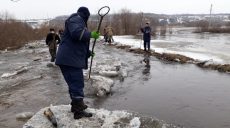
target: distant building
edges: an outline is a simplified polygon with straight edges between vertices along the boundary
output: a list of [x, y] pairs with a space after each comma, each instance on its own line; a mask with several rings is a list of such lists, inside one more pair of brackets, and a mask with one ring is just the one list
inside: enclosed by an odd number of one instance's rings
[[41, 25], [50, 21], [49, 19], [31, 19], [29, 20], [23, 20], [25, 21], [22, 20], [21, 22], [25, 22], [26, 23], [34, 29], [42, 27], [41, 26]]
[[164, 26], [168, 24], [168, 23], [167, 19], [159, 19], [159, 22], [160, 26]]
[[26, 23], [30, 26], [35, 29], [35, 28], [39, 28], [40, 25], [38, 21], [26, 21]]

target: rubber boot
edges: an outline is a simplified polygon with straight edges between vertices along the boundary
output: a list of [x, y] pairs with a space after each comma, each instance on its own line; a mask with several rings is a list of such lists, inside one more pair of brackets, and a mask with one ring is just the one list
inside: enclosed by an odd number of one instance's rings
[[72, 101], [71, 104], [71, 112], [73, 112], [74, 114], [74, 112], [87, 109], [89, 107], [85, 104], [84, 104], [83, 100], [79, 100], [81, 101]]
[[55, 61], [55, 57], [51, 57], [51, 62], [54, 62]]
[[87, 112], [83, 110], [81, 111], [75, 111], [74, 114], [74, 119], [79, 119], [83, 117], [92, 117], [93, 114], [89, 112]]

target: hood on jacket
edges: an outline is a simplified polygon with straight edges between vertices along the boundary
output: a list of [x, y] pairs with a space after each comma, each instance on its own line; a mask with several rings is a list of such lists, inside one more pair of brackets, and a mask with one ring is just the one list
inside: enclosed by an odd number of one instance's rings
[[85, 22], [86, 25], [88, 20], [88, 19], [90, 15], [90, 13], [87, 7], [80, 7], [77, 12], [80, 17], [82, 17]]

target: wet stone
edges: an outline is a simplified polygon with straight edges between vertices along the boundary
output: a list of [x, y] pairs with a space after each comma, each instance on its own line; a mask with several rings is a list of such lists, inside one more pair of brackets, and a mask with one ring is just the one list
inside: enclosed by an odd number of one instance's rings
[[[50, 107], [50, 109], [54, 115], [57, 122], [57, 127], [66, 128], [74, 127], [75, 128], [79, 127], [90, 128], [120, 128], [137, 128], [145, 126], [146, 128], [149, 127], [153, 127], [160, 128], [164, 125], [164, 128], [172, 128], [174, 127], [169, 127], [169, 125], [163, 124], [165, 123], [155, 119], [144, 117], [142, 120], [142, 117], [132, 113], [122, 110], [118, 111], [118, 110], [114, 111], [110, 111], [103, 109], [99, 109], [89, 108], [85, 110], [92, 113], [93, 113], [93, 117], [89, 118], [83, 118], [76, 120], [73, 117], [73, 113], [70, 112], [70, 105], [60, 105], [58, 106], [54, 106]], [[24, 124], [23, 128], [28, 128], [32, 127], [37, 128], [54, 128], [54, 127], [50, 121], [44, 115], [44, 111], [48, 108], [43, 108], [32, 117], [29, 121]], [[141, 122], [144, 120], [148, 120], [148, 124], [143, 124], [147, 121]]]
[[19, 121], [26, 121], [30, 119], [34, 114], [33, 112], [22, 112], [24, 113], [20, 113], [16, 115], [16, 119]]
[[56, 65], [52, 63], [47, 63], [47, 67], [51, 67], [50, 68], [52, 67], [56, 67]]

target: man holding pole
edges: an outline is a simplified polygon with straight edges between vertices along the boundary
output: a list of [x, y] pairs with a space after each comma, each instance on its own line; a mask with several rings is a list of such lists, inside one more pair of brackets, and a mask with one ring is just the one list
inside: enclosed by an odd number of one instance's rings
[[89, 49], [89, 46], [90, 38], [98, 39], [100, 35], [97, 31], [90, 32], [87, 27], [87, 22], [90, 15], [88, 8], [84, 7], [80, 7], [77, 12], [77, 13], [72, 14], [65, 22], [65, 28], [63, 33], [61, 42], [59, 46], [57, 54], [56, 63], [60, 68], [66, 82], [68, 84], [70, 97], [71, 99], [71, 110], [74, 114], [74, 119], [79, 119], [83, 117], [91, 117], [93, 113], [89, 113], [84, 110], [88, 107], [85, 105], [83, 101], [84, 95], [83, 88], [84, 90], [84, 84], [83, 69], [87, 69], [88, 67], [88, 59], [90, 56], [94, 56], [94, 52], [93, 54]]
[[149, 52], [150, 51], [150, 47], [151, 33], [151, 29], [149, 25], [149, 22], [146, 22], [146, 26], [143, 28], [141, 28], [141, 32], [143, 33], [144, 45], [144, 50], [145, 52], [147, 47]]

